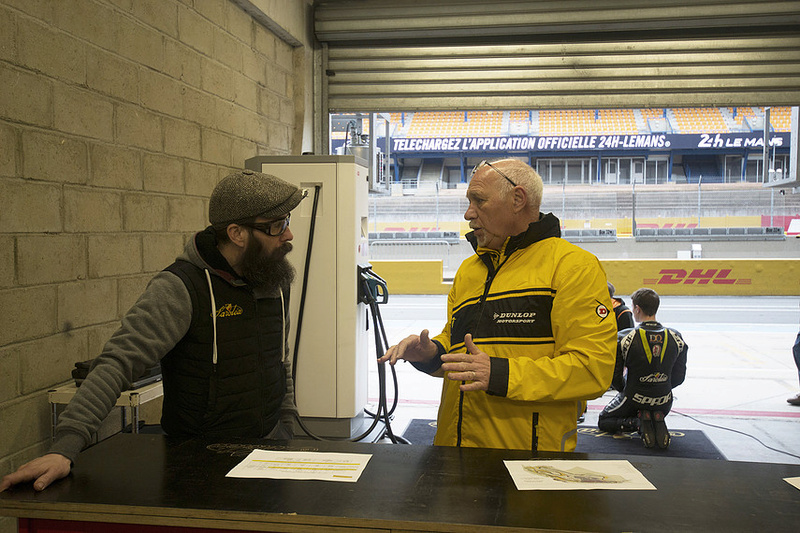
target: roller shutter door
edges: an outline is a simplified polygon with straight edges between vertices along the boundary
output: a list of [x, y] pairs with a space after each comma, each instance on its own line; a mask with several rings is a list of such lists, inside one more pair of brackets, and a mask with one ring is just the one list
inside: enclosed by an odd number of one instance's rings
[[390, 3], [384, 0], [340, 1], [320, 1], [315, 7], [315, 33], [323, 45], [322, 72], [324, 100], [330, 112], [379, 111], [610, 108], [794, 105], [800, 104], [800, 2], [760, 1], [736, 2], [710, 1], [517, 1], [406, 1]]

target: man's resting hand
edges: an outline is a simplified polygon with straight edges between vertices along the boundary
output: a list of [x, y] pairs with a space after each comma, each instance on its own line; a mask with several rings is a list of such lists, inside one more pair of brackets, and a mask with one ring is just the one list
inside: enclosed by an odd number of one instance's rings
[[0, 493], [13, 485], [34, 480], [33, 488], [37, 491], [43, 490], [53, 482], [66, 476], [70, 473], [71, 465], [71, 461], [67, 458], [59, 454], [51, 453], [33, 460], [23, 465], [15, 472], [4, 476], [0, 482]]

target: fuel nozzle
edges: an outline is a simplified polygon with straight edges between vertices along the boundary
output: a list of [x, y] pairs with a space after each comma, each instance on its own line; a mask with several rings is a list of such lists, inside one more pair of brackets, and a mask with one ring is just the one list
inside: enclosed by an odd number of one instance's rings
[[372, 265], [368, 264], [358, 264], [358, 301], [368, 305], [372, 303], [382, 304], [388, 302], [388, 290], [386, 282], [382, 278], [372, 271]]

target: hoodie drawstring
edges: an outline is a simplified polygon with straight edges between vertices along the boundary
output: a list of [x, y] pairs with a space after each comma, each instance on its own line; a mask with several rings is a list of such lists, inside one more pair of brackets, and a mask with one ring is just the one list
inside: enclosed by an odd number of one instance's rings
[[281, 326], [282, 340], [281, 345], [282, 361], [287, 361], [286, 338], [286, 331], [285, 324], [286, 326], [285, 307], [284, 297], [283, 293], [282, 288], [279, 287], [279, 291], [281, 300], [281, 313], [282, 319]]
[[211, 302], [213, 331], [212, 361], [213, 362], [214, 370], [216, 370], [218, 356], [217, 343], [217, 317], [215, 299], [211, 278], [210, 274], [208, 269], [205, 269], [205, 273], [208, 285]]

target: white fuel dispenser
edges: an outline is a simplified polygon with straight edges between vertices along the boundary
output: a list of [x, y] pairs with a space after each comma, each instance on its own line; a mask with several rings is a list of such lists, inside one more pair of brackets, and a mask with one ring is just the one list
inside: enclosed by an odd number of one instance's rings
[[[287, 256], [298, 272], [292, 289], [290, 305], [291, 332], [290, 347], [294, 354], [303, 279], [308, 275], [301, 334], [297, 342], [296, 395], [298, 410], [307, 428], [320, 437], [353, 437], [365, 424], [363, 412], [367, 402], [368, 380], [368, 307], [358, 299], [358, 265], [368, 263], [368, 180], [366, 163], [351, 155], [339, 156], [258, 156], [245, 161], [246, 168], [276, 176], [307, 190], [309, 194], [292, 213], [290, 228], [294, 236], [294, 250]], [[317, 201], [312, 250], [307, 274], [305, 266], [315, 194]]]

